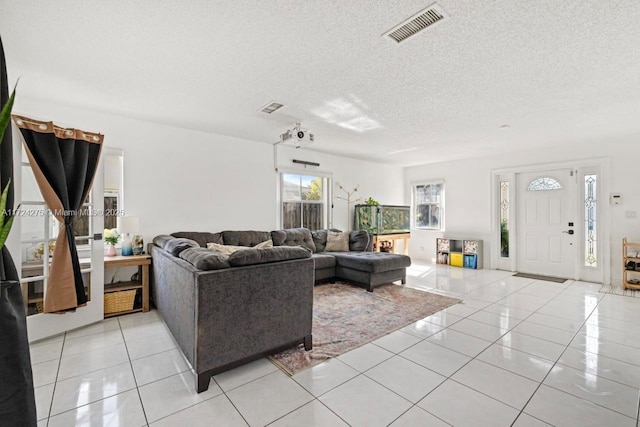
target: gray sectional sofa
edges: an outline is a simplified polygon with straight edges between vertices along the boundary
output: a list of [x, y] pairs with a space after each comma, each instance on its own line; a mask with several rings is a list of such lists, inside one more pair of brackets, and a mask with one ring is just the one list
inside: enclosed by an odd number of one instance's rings
[[[399, 280], [405, 283], [406, 267], [410, 265], [409, 256], [372, 252], [370, 236], [363, 231], [341, 235], [343, 246], [336, 252], [335, 230], [311, 230], [300, 228], [267, 232], [263, 231], [181, 232], [156, 237], [149, 247], [153, 262], [152, 286], [153, 300], [158, 310], [192, 367], [196, 375], [196, 391], [207, 390], [210, 376], [271, 353], [302, 343], [307, 350], [312, 349], [311, 330], [313, 304], [313, 285], [323, 281], [341, 279], [363, 285], [370, 291], [381, 284]], [[228, 256], [207, 248], [207, 244], [244, 247]], [[261, 247], [268, 242], [273, 247]]]

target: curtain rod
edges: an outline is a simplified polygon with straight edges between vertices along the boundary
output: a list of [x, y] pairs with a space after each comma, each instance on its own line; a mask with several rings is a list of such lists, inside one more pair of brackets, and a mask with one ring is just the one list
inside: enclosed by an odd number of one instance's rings
[[[103, 138], [102, 134], [74, 128], [65, 128], [57, 125], [50, 121], [43, 121], [16, 115], [12, 115], [12, 117], [18, 127], [30, 129], [34, 131], [40, 131], [44, 132], [48, 131], [52, 131], [61, 137], [68, 136], [73, 136], [77, 138], [79, 136], [89, 142], [94, 142], [101, 143]], [[90, 139], [93, 141], [88, 141]]]

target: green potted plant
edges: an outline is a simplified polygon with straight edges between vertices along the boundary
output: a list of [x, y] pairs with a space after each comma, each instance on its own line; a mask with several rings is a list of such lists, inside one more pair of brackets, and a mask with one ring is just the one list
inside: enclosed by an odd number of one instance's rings
[[[4, 246], [13, 223], [15, 217], [9, 213], [6, 209], [8, 194], [11, 183], [11, 179], [10, 178], [2, 192], [0, 200], [0, 250]], [[5, 132], [10, 122], [10, 117], [15, 97], [15, 87], [7, 102], [3, 107], [0, 113], [0, 145], [2, 142], [1, 137]]]

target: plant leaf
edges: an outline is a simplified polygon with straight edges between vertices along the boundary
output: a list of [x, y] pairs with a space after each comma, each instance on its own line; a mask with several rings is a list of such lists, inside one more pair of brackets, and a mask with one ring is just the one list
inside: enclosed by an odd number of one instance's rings
[[[15, 87], [10, 97], [7, 102], [3, 107], [0, 113], [0, 143], [1, 143], [6, 129], [10, 121], [11, 112], [15, 99], [16, 89]], [[17, 82], [16, 85], [17, 87]]]
[[11, 216], [5, 225], [0, 228], [0, 247], [1, 249], [4, 245], [7, 239], [13, 223], [15, 216]]
[[[7, 184], [4, 189], [0, 198], [0, 226], [4, 226], [5, 212], [8, 195], [9, 188], [11, 183], [11, 178], [10, 178], [7, 183]], [[0, 248], [2, 247], [1, 245]]]

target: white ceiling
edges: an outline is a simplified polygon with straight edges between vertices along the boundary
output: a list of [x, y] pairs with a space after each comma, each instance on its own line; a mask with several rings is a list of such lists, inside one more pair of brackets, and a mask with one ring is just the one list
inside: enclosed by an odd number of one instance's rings
[[[64, 103], [210, 132], [272, 143], [299, 120], [316, 135], [316, 142], [309, 149], [402, 165], [409, 165], [503, 153], [523, 149], [548, 149], [558, 144], [579, 144], [587, 140], [607, 141], [622, 135], [640, 135], [640, 3], [636, 0], [597, 1], [585, 0], [438, 0], [449, 18], [398, 44], [380, 35], [431, 4], [431, 0], [387, 0], [383, 1], [339, 0], [228, 0], [125, 0], [0, 0], [0, 29], [12, 81], [21, 75], [20, 94], [36, 98], [57, 98]], [[274, 99], [286, 106], [270, 116], [256, 111]]]

